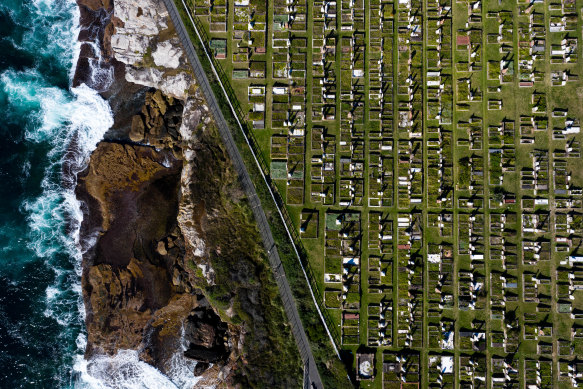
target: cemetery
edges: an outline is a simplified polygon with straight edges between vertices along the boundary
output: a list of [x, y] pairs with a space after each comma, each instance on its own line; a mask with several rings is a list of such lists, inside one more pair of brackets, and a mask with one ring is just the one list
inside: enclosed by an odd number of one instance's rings
[[334, 0], [187, 0], [190, 10], [208, 33], [210, 52], [227, 74], [244, 117], [254, 135], [305, 249], [329, 327], [334, 328], [335, 342], [360, 388], [583, 388], [583, 172], [580, 123], [583, 118], [583, 55], [579, 43], [583, 26], [583, 0]]

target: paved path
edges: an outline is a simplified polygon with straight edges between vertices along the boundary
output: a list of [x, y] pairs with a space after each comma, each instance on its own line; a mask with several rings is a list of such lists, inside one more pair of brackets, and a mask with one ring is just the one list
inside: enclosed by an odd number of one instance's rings
[[323, 385], [302, 323], [287, 279], [266, 217], [255, 189], [239, 151], [236, 146], [230, 129], [220, 109], [215, 96], [210, 86], [209, 82], [191, 42], [173, 0], [163, 0], [168, 10], [179, 37], [186, 51], [187, 57], [192, 67], [200, 88], [213, 115], [219, 131], [243, 187], [249, 200], [265, 248], [276, 279], [287, 316], [290, 322], [292, 331], [309, 377], [309, 386], [318, 389], [323, 389]]

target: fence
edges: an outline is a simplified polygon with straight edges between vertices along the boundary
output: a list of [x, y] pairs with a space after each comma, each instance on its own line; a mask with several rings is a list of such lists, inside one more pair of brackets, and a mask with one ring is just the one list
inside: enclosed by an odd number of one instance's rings
[[[235, 113], [239, 120], [259, 163], [267, 182], [271, 189], [277, 206], [292, 237], [293, 242], [299, 254], [301, 263], [305, 269], [316, 298], [316, 302], [329, 325], [328, 328], [335, 342], [337, 348], [340, 344], [340, 335], [324, 304], [324, 296], [316, 280], [314, 273], [308, 260], [307, 252], [302, 242], [281, 195], [278, 187], [271, 177], [269, 164], [267, 163], [256, 138], [246, 119], [246, 116], [242, 109], [238, 99], [231, 85], [230, 81], [219, 62], [210, 54], [210, 58], [214, 67], [227, 94]], [[208, 54], [212, 52], [209, 45], [210, 39], [202, 22], [194, 15], [193, 20], [197, 29], [203, 40], [204, 48]]]

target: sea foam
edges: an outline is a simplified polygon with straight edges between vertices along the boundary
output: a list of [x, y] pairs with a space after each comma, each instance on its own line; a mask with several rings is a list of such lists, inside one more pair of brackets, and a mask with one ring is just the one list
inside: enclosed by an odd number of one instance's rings
[[91, 389], [107, 389], [111, 388], [122, 389], [151, 389], [194, 388], [197, 380], [190, 380], [185, 377], [189, 375], [192, 376], [192, 370], [186, 376], [176, 377], [173, 381], [168, 377], [150, 365], [140, 360], [137, 351], [133, 350], [119, 350], [115, 356], [109, 356], [99, 355], [94, 357], [88, 361], [81, 357], [78, 358], [75, 365], [75, 369], [79, 375], [79, 387]]

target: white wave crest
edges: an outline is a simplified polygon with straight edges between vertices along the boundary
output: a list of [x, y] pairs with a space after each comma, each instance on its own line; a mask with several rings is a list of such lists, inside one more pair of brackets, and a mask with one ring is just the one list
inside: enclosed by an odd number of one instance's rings
[[[187, 343], [184, 336], [184, 328], [183, 326], [178, 351], [172, 355], [165, 368], [166, 374], [140, 359], [138, 350], [119, 350], [115, 356], [103, 355], [97, 355], [88, 360], [78, 354], [73, 368], [77, 375], [76, 387], [84, 389], [169, 389], [173, 388], [184, 389], [203, 388], [197, 385], [202, 378], [193, 375], [197, 362], [185, 357], [183, 353], [187, 348]], [[85, 335], [80, 335], [77, 341], [78, 348], [85, 348], [87, 342]], [[205, 389], [211, 389], [213, 386], [204, 386]]]
[[[0, 81], [12, 108], [22, 111], [22, 116], [32, 118], [26, 125], [25, 139], [31, 142], [50, 144], [51, 148], [47, 155], [48, 161], [44, 179], [41, 184], [43, 191], [42, 195], [24, 202], [23, 209], [28, 216], [32, 236], [30, 248], [34, 251], [37, 257], [50, 258], [65, 247], [68, 253], [78, 259], [79, 238], [78, 233], [82, 219], [82, 215], [79, 204], [74, 193], [76, 174], [86, 166], [91, 153], [113, 123], [113, 116], [108, 103], [101, 98], [98, 93], [84, 84], [68, 92], [45, 84], [43, 78], [34, 69], [23, 72], [8, 71], [0, 75]], [[70, 227], [74, 235], [65, 234], [64, 229], [67, 222], [71, 222]], [[68, 169], [63, 176], [63, 163]], [[72, 242], [71, 235], [75, 238]]]
[[144, 362], [139, 360], [138, 352], [134, 350], [119, 350], [115, 356], [98, 355], [88, 361], [82, 357], [77, 358], [74, 368], [80, 375], [78, 388], [105, 389], [146, 389], [179, 388], [163, 374], [152, 366]]
[[114, 80], [114, 68], [109, 64], [105, 63], [100, 46], [94, 42], [84, 42], [91, 46], [95, 58], [88, 58], [91, 73], [90, 78], [92, 87], [99, 91], [105, 91], [111, 86]]
[[[63, 329], [60, 335], [66, 343], [71, 335], [71, 327], [81, 329], [85, 314], [81, 290], [81, 268], [82, 252], [79, 234], [83, 216], [74, 192], [77, 173], [86, 166], [91, 153], [113, 123], [113, 116], [109, 106], [96, 91], [85, 85], [66, 90], [60, 88], [36, 67], [22, 71], [8, 70], [0, 74], [0, 88], [16, 117], [28, 118], [22, 125], [24, 129], [24, 140], [47, 150], [44, 174], [41, 184], [41, 194], [26, 200], [21, 204], [21, 210], [26, 215], [28, 227], [27, 245], [37, 258], [41, 258], [53, 269], [55, 281], [46, 289], [44, 315], [53, 318]], [[40, 55], [50, 58], [57, 56], [60, 64], [70, 69], [68, 74], [72, 77], [79, 53], [80, 46], [77, 41], [79, 12], [74, 0], [38, 0], [23, 6], [33, 14], [30, 21], [33, 25], [20, 42], [24, 50], [38, 51]], [[76, 357], [82, 356], [85, 350], [85, 343], [77, 341]], [[23, 171], [26, 175], [31, 166], [23, 166]], [[65, 371], [72, 366], [63, 366]]]

